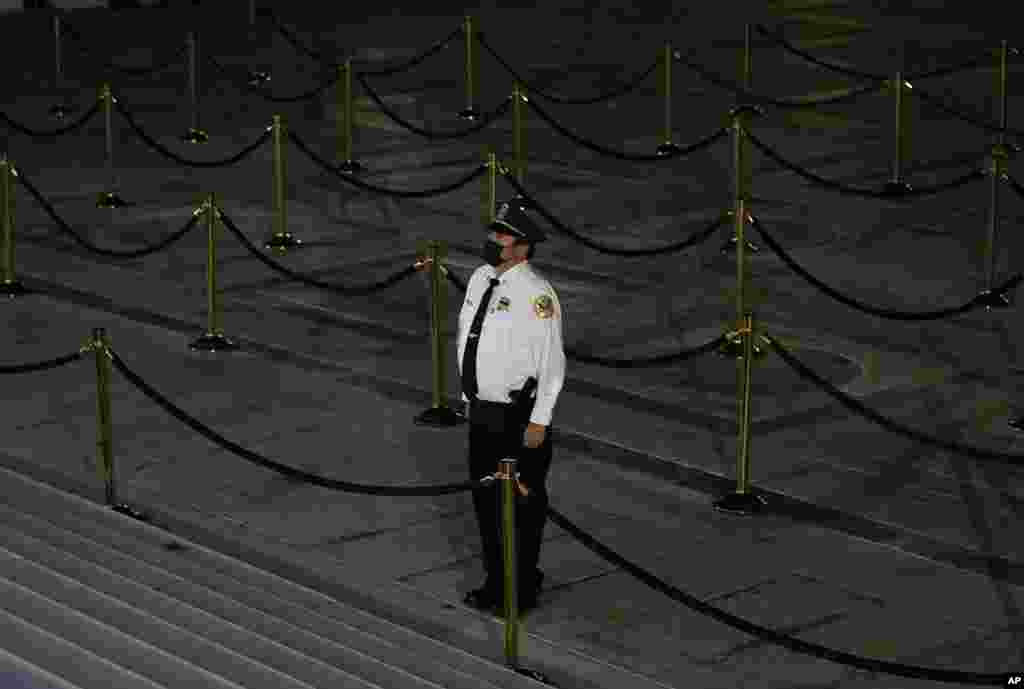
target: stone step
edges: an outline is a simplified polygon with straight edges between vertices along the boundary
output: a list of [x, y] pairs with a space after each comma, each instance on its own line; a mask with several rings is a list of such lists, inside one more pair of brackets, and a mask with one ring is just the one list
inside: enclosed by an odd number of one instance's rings
[[[0, 470], [9, 487], [0, 504], [0, 590], [25, 603], [26, 616], [35, 608], [63, 609], [67, 622], [68, 639], [89, 648], [106, 637], [127, 645], [133, 641], [110, 625], [131, 627], [132, 633], [169, 647], [171, 637], [188, 638], [189, 648], [181, 647], [181, 655], [200, 664], [200, 650], [240, 667], [225, 674], [247, 686], [259, 687], [259, 676], [269, 678], [266, 686], [305, 686], [433, 688], [527, 689], [541, 685], [504, 667], [392, 623], [367, 612], [181, 539], [173, 538], [161, 530], [5, 470]], [[249, 679], [240, 679], [246, 662], [263, 667]], [[302, 675], [304, 681], [293, 680], [274, 667], [285, 667]], [[109, 625], [94, 621], [71, 606], [111, 621]], [[302, 656], [306, 667], [293, 666], [296, 656]], [[259, 663], [242, 658], [248, 652], [260, 658]], [[202, 637], [180, 628], [201, 629]], [[64, 595], [63, 604], [49, 600]], [[150, 612], [148, 620], [136, 608]], [[164, 653], [150, 646], [154, 656]]]

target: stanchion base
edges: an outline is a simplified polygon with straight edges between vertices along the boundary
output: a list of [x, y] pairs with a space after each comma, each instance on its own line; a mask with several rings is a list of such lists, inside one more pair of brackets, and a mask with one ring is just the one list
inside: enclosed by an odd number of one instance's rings
[[679, 153], [682, 150], [681, 147], [674, 143], [669, 141], [658, 145], [656, 149], [656, 154], [662, 156]]
[[101, 192], [98, 197], [97, 202], [97, 208], [118, 208], [132, 205], [115, 192]]
[[519, 674], [523, 675], [536, 681], [547, 685], [556, 686], [548, 677], [537, 671], [515, 666], [510, 669], [512, 669]]
[[[714, 352], [723, 358], [743, 359], [744, 355], [744, 345], [741, 337], [735, 336], [734, 338], [728, 339]], [[755, 359], [760, 359], [764, 357], [765, 353], [762, 347], [755, 341], [752, 345], [752, 353]]]
[[239, 345], [228, 338], [221, 333], [213, 333], [207, 332], [189, 345], [189, 348], [193, 350], [210, 351], [232, 351], [240, 349]]
[[140, 521], [147, 522], [151, 521], [151, 518], [149, 514], [135, 509], [132, 507], [124, 503], [118, 503], [110, 506], [111, 510], [133, 518]]
[[733, 514], [746, 515], [751, 515], [760, 513], [766, 505], [765, 501], [758, 496], [748, 493], [742, 493], [734, 492], [721, 498], [713, 503], [713, 507], [717, 510]]
[[303, 243], [289, 232], [285, 232], [280, 234], [275, 234], [263, 244], [265, 248], [280, 252], [286, 252], [288, 249], [297, 248]]
[[414, 423], [421, 426], [440, 427], [453, 427], [466, 422], [465, 416], [445, 406], [429, 408], [414, 418]]
[[336, 169], [340, 172], [348, 174], [360, 174], [366, 170], [365, 166], [357, 161], [349, 159], [339, 164]]
[[995, 292], [991, 290], [983, 290], [976, 298], [977, 303], [985, 307], [986, 310], [997, 309], [1003, 309], [1008, 308], [1011, 304], [1009, 297], [1004, 293]]
[[209, 139], [208, 135], [203, 130], [194, 128], [189, 128], [187, 132], [181, 137], [182, 141], [189, 143], [196, 144], [207, 143]]
[[6, 296], [10, 298], [14, 298], [32, 293], [31, 291], [24, 287], [23, 284], [16, 280], [0, 282], [0, 296]]
[[[720, 254], [734, 254], [737, 249], [737, 237], [734, 235], [725, 242], [720, 250]], [[760, 252], [760, 248], [756, 244], [752, 243], [750, 239], [745, 237], [745, 250], [754, 253]]]
[[905, 182], [892, 180], [887, 182], [883, 188], [883, 192], [888, 195], [892, 195], [897, 196], [905, 194], [912, 190], [912, 186]]
[[63, 104], [55, 104], [49, 108], [49, 113], [54, 119], [62, 120], [70, 114], [76, 111], [76, 107], [71, 105]]
[[478, 120], [480, 116], [480, 111], [473, 107], [468, 107], [459, 112], [459, 117], [470, 121], [474, 121]]
[[510, 199], [510, 204], [517, 205], [521, 208], [525, 210], [536, 210], [535, 205], [525, 198], [518, 194], [517, 194]]
[[254, 70], [249, 72], [248, 79], [248, 84], [253, 87], [258, 87], [263, 85], [271, 80], [271, 76], [269, 72]]

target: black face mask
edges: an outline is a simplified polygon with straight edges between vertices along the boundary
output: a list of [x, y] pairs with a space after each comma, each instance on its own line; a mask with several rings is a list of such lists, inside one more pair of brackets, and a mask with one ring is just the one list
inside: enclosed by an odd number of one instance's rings
[[501, 257], [504, 247], [493, 240], [488, 239], [484, 241], [482, 248], [482, 257], [491, 266], [496, 267], [500, 265], [503, 261]]

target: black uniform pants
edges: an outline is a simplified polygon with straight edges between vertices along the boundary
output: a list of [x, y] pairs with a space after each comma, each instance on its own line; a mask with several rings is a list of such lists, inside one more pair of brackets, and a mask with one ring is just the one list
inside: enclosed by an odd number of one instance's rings
[[[518, 590], [520, 595], [532, 593], [539, 584], [538, 564], [543, 532], [547, 517], [548, 495], [545, 485], [552, 458], [552, 427], [548, 426], [542, 445], [532, 449], [525, 446], [523, 437], [532, 409], [477, 400], [472, 403], [470, 410], [469, 466], [472, 481], [499, 471], [501, 458], [515, 458], [520, 480], [531, 493], [525, 498], [517, 493], [515, 512], [517, 543], [516, 549]], [[503, 592], [504, 578], [501, 533], [501, 482], [497, 481], [493, 487], [472, 491], [482, 545], [484, 566], [488, 576], [485, 586], [498, 596]]]

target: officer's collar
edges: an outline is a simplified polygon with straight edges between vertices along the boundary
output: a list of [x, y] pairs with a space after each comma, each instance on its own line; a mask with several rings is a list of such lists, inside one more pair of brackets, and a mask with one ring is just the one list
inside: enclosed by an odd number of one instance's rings
[[498, 275], [496, 267], [491, 267], [492, 278], [493, 277], [503, 280], [509, 277], [515, 278], [520, 273], [525, 273], [528, 269], [528, 261], [524, 261], [513, 266], [507, 270], [502, 275]]

